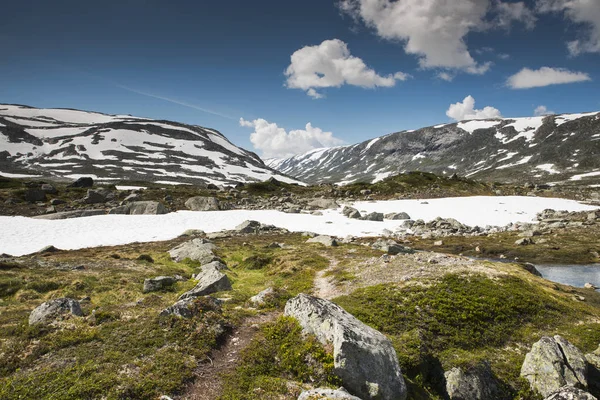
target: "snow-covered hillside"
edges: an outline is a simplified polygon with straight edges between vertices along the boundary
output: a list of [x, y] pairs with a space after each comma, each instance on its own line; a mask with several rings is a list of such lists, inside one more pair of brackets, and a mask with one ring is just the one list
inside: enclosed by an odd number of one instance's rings
[[311, 183], [327, 182], [344, 183], [359, 181], [377, 181], [398, 173], [417, 170], [449, 175], [456, 173], [462, 176], [507, 182], [559, 182], [585, 184], [598, 184], [600, 180], [600, 112], [554, 115], [528, 118], [477, 120], [439, 125], [412, 131], [404, 131], [380, 137], [354, 145], [315, 150], [286, 159], [270, 159], [266, 164], [284, 173]]
[[14, 105], [0, 105], [0, 175], [17, 177], [36, 175], [74, 179], [81, 176], [91, 176], [101, 180], [127, 179], [171, 183], [199, 183], [232, 184], [238, 182], [263, 181], [273, 177], [284, 182], [298, 182], [267, 167], [257, 155], [233, 145], [218, 131], [198, 126], [186, 125], [168, 121], [160, 121], [123, 115], [111, 115], [67, 109], [40, 109]]

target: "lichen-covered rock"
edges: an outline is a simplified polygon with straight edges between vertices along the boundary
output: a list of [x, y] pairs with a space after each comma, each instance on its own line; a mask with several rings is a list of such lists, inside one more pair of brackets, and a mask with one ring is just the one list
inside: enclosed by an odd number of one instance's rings
[[216, 260], [209, 263], [205, 264], [201, 266], [201, 270], [198, 274], [193, 276], [193, 279], [200, 279], [203, 275], [204, 274], [210, 270], [214, 270], [219, 271], [229, 270], [229, 269], [226, 264], [225, 264], [219, 260]]
[[199, 298], [195, 297], [191, 297], [179, 300], [177, 302], [163, 310], [159, 315], [164, 316], [174, 315], [186, 319], [192, 318], [204, 311], [217, 311], [221, 309], [222, 301], [209, 296]]
[[301, 294], [288, 301], [285, 307], [285, 315], [297, 318], [305, 333], [314, 334], [321, 343], [325, 344], [329, 343], [333, 345], [334, 367], [334, 373], [341, 378], [343, 385], [353, 394], [363, 399], [402, 400], [406, 399], [407, 389], [398, 362], [396, 353], [390, 341], [381, 333], [363, 323], [337, 305], [329, 301], [303, 294]]
[[258, 306], [265, 304], [265, 299], [269, 296], [273, 295], [276, 291], [271, 287], [269, 287], [260, 292], [256, 295], [251, 297], [249, 300], [253, 305]]
[[162, 203], [155, 201], [132, 201], [127, 204], [114, 208], [109, 211], [109, 214], [141, 215], [155, 215], [166, 214], [168, 211]]
[[371, 221], [375, 221], [382, 222], [384, 219], [384, 214], [379, 212], [372, 212], [361, 218], [364, 220]]
[[227, 291], [232, 289], [231, 283], [228, 277], [217, 268], [214, 266], [208, 267], [204, 266], [201, 272], [195, 277], [199, 281], [196, 286], [187, 292], [181, 295], [179, 299], [198, 297], [221, 291]]
[[83, 316], [80, 304], [77, 300], [69, 298], [58, 298], [43, 303], [32, 311], [29, 317], [29, 324], [32, 325], [39, 325], [37, 324], [47, 325], [66, 315], [71, 314], [77, 316]]
[[397, 213], [389, 213], [384, 215], [384, 219], [393, 220], [409, 220], [410, 218], [410, 216], [405, 212], [399, 212]]
[[172, 286], [177, 281], [174, 277], [168, 276], [157, 276], [159, 277], [145, 279], [143, 286], [143, 293], [147, 293], [162, 290]]
[[459, 368], [453, 368], [444, 374], [446, 379], [446, 390], [451, 400], [494, 400], [500, 397], [500, 388], [499, 383], [491, 371], [489, 364], [484, 362], [466, 370]]
[[361, 400], [361, 399], [349, 393], [342, 387], [337, 390], [320, 388], [304, 391], [300, 395], [297, 400]]
[[339, 207], [338, 203], [334, 200], [333, 199], [329, 199], [319, 198], [320, 199], [315, 199], [311, 201], [306, 205], [310, 209], [336, 209]]
[[324, 235], [321, 235], [308, 239], [306, 243], [319, 243], [324, 245], [328, 247], [332, 247], [338, 246], [338, 244], [336, 240], [330, 236]]
[[198, 238], [181, 244], [168, 251], [173, 260], [179, 262], [188, 259], [195, 261], [198, 261], [202, 264], [207, 264], [213, 261], [219, 261], [218, 257], [215, 256], [213, 251], [217, 248], [214, 244], [204, 239]]
[[241, 233], [256, 233], [260, 230], [261, 226], [261, 223], [257, 221], [251, 220], [247, 220], [236, 226], [235, 230]]
[[579, 349], [557, 334], [555, 337], [542, 337], [538, 342], [534, 343], [531, 350], [526, 356], [521, 369], [521, 376], [528, 380], [532, 388], [546, 398], [564, 386], [572, 386], [586, 389], [588, 385], [587, 382], [587, 363], [585, 358]]
[[598, 399], [589, 393], [577, 388], [570, 386], [565, 386], [544, 399], [547, 400], [596, 400]]
[[192, 211], [216, 211], [220, 210], [220, 204], [218, 199], [214, 197], [208, 197], [199, 196], [190, 198], [185, 202], [185, 206]]

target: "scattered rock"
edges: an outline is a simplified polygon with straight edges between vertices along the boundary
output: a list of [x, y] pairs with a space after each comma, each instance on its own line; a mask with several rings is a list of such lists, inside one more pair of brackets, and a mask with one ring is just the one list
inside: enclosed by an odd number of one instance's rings
[[524, 238], [516, 240], [514, 244], [517, 245], [522, 246], [534, 244], [533, 240], [527, 237], [525, 238]]
[[48, 194], [57, 194], [58, 192], [56, 188], [53, 185], [49, 184], [42, 184], [41, 186], [41, 190]]
[[266, 297], [271, 296], [275, 293], [275, 290], [271, 287], [268, 288], [260, 292], [256, 295], [251, 297], [249, 300], [254, 306], [260, 306], [265, 304], [265, 301]]
[[337, 209], [339, 206], [337, 202], [335, 200], [331, 199], [326, 199], [320, 198], [322, 199], [315, 199], [311, 201], [306, 205], [310, 209]]
[[155, 201], [135, 201], [118, 207], [112, 208], [109, 212], [109, 214], [141, 215], [159, 215], [168, 213], [168, 211], [162, 203]]
[[106, 202], [106, 197], [104, 193], [100, 191], [96, 190], [88, 189], [87, 194], [84, 198], [83, 201], [87, 204], [95, 204], [102, 203]]
[[307, 240], [306, 243], [320, 243], [328, 247], [332, 247], [338, 246], [337, 240], [333, 238], [330, 236], [324, 235], [320, 235], [314, 237]]
[[197, 298], [191, 297], [182, 299], [163, 310], [159, 315], [164, 316], [174, 315], [179, 317], [188, 319], [197, 316], [203, 311], [217, 311], [221, 309], [221, 301], [210, 296], [205, 296], [207, 297]]
[[157, 276], [159, 277], [145, 279], [143, 287], [143, 293], [147, 293], [162, 290], [170, 287], [175, 284], [177, 280], [170, 276]]
[[59, 212], [51, 214], [34, 216], [35, 219], [54, 220], [67, 219], [74, 218], [87, 217], [99, 215], [105, 215], [107, 211], [103, 210], [75, 210], [71, 211]]
[[228, 291], [232, 289], [231, 283], [228, 277], [224, 274], [216, 267], [210, 267], [204, 266], [199, 274], [195, 277], [199, 282], [193, 289], [181, 295], [179, 300], [192, 297], [198, 297], [221, 291]]
[[398, 213], [389, 213], [384, 215], [384, 219], [393, 220], [409, 220], [410, 218], [410, 216], [405, 212], [400, 212]]
[[204, 239], [197, 238], [190, 241], [183, 243], [168, 251], [171, 257], [175, 261], [180, 262], [186, 259], [189, 259], [194, 261], [198, 261], [202, 264], [207, 264], [211, 262], [221, 260], [215, 256], [213, 251], [217, 248], [214, 244]]
[[93, 179], [90, 177], [81, 177], [69, 185], [68, 186], [68, 187], [79, 188], [88, 188], [93, 186]]
[[488, 362], [482, 362], [464, 371], [459, 368], [454, 368], [444, 374], [446, 381], [446, 390], [451, 400], [491, 400], [499, 398], [500, 392], [500, 386], [498, 381], [491, 370]]
[[185, 202], [185, 206], [192, 211], [216, 211], [220, 210], [220, 205], [219, 200], [215, 197], [208, 197], [199, 196], [190, 198]]
[[393, 240], [379, 239], [370, 247], [377, 250], [383, 251], [391, 255], [394, 255], [402, 253], [414, 253], [414, 250], [408, 247], [403, 246], [399, 244]]
[[83, 316], [81, 309], [80, 304], [77, 300], [70, 298], [58, 298], [43, 303], [32, 311], [29, 317], [29, 325], [35, 325], [39, 324], [44, 325], [48, 325], [60, 318], [66, 315], [71, 314], [77, 316]]
[[247, 220], [240, 224], [241, 225], [236, 226], [235, 230], [241, 233], [256, 233], [260, 230], [261, 226], [261, 223], [257, 221], [251, 220]]
[[560, 336], [558, 335], [552, 337], [543, 337], [537, 342], [533, 344], [531, 351], [527, 354], [521, 369], [521, 376], [528, 380], [532, 388], [538, 392], [544, 397], [547, 397], [566, 385], [583, 388], [587, 388], [587, 366], [585, 357], [576, 347]]
[[334, 366], [334, 373], [341, 378], [343, 384], [351, 393], [363, 399], [400, 400], [406, 399], [407, 389], [401, 372], [396, 353], [390, 341], [383, 334], [361, 322], [353, 316], [335, 304], [326, 300], [301, 294], [288, 301], [285, 307], [285, 315], [296, 318], [306, 333], [314, 334], [321, 343], [325, 344], [329, 343], [333, 344]]
[[570, 386], [565, 386], [560, 389], [544, 399], [547, 400], [597, 400], [597, 398], [588, 393], [580, 389]]
[[343, 387], [336, 390], [319, 388], [305, 391], [303, 391], [300, 395], [297, 400], [361, 400], [361, 399], [348, 393]]
[[141, 195], [137, 193], [134, 193], [130, 194], [124, 198], [123, 202], [127, 203], [141, 200]]
[[369, 221], [375, 221], [382, 222], [384, 218], [384, 214], [382, 213], [376, 212], [372, 212], [361, 218], [361, 219]]

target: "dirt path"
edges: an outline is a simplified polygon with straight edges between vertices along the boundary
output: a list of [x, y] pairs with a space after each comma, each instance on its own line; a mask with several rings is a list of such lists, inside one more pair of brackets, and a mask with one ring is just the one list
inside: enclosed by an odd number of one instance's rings
[[194, 381], [188, 386], [182, 395], [174, 397], [174, 399], [197, 400], [214, 400], [221, 394], [222, 386], [221, 374], [233, 371], [239, 362], [240, 356], [240, 352], [247, 347], [250, 342], [258, 332], [258, 325], [275, 320], [280, 314], [280, 312], [272, 312], [247, 318], [240, 326], [236, 328], [221, 347], [211, 353], [211, 358], [209, 362], [202, 364], [196, 369]]
[[336, 268], [338, 264], [338, 260], [331, 258], [329, 267], [323, 270], [317, 271], [313, 284], [314, 288], [314, 295], [317, 297], [329, 300], [333, 298], [337, 297], [343, 294], [341, 290], [333, 282], [333, 278], [331, 277], [325, 276], [328, 272]]

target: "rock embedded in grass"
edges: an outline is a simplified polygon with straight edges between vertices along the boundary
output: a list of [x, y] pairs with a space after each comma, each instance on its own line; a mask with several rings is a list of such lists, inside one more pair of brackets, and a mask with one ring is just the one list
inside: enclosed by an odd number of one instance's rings
[[207, 264], [213, 261], [217, 261], [220, 259], [214, 255], [215, 245], [209, 241], [200, 238], [196, 238], [175, 247], [168, 251], [171, 257], [175, 261], [180, 262], [186, 259], [189, 259], [193, 261], [198, 261], [202, 264]]
[[201, 311], [216, 311], [221, 309], [222, 300], [221, 301], [210, 296], [205, 296], [207, 297], [199, 298], [191, 297], [182, 299], [170, 306], [160, 312], [159, 316], [167, 316], [172, 315], [188, 319], [192, 318], [200, 314]]
[[330, 236], [324, 235], [320, 235], [314, 237], [307, 240], [306, 243], [319, 243], [324, 245], [328, 247], [333, 247], [338, 246], [337, 240], [333, 238]]
[[320, 388], [303, 391], [300, 395], [297, 400], [362, 400], [358, 397], [354, 396], [349, 393], [342, 387], [336, 390], [332, 389]]
[[488, 400], [501, 398], [500, 384], [494, 375], [488, 363], [483, 362], [465, 370], [455, 367], [445, 373], [444, 376], [446, 380], [446, 388], [448, 395], [451, 400]]
[[272, 296], [275, 292], [275, 291], [272, 287], [268, 287], [256, 295], [251, 297], [249, 300], [254, 306], [260, 306], [265, 304], [265, 301], [268, 296]]
[[372, 399], [389, 400], [406, 400], [407, 390], [398, 362], [398, 358], [390, 340], [378, 331], [366, 325], [332, 302], [304, 294], [300, 294], [286, 302], [284, 315], [296, 318], [306, 333], [315, 335], [322, 344], [333, 344], [334, 368], [334, 373], [341, 378], [343, 385], [353, 394], [364, 400]]
[[159, 277], [149, 278], [144, 280], [143, 289], [143, 293], [147, 293], [166, 289], [174, 285], [177, 281], [174, 277], [168, 276], [157, 276]]
[[80, 304], [77, 300], [70, 298], [58, 298], [43, 303], [32, 311], [29, 317], [29, 325], [48, 325], [67, 315], [83, 316], [83, 313], [81, 309]]
[[209, 265], [203, 267], [201, 272], [195, 277], [199, 282], [195, 287], [180, 296], [180, 299], [183, 299], [193, 297], [198, 297], [221, 291], [227, 291], [232, 290], [231, 282], [227, 276], [221, 272], [216, 265], [207, 266]]

